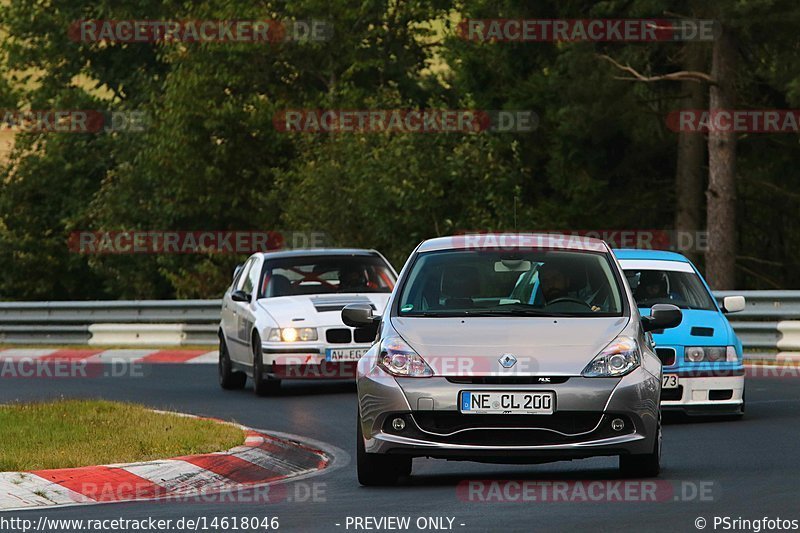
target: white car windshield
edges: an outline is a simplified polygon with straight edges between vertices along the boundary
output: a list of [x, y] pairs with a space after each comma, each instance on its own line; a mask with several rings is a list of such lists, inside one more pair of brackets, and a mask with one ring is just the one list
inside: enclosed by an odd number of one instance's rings
[[556, 251], [454, 251], [420, 253], [410, 272], [399, 299], [398, 313], [402, 316], [503, 316], [620, 316], [622, 312], [622, 294], [608, 258], [603, 254], [588, 252]]
[[297, 256], [268, 260], [264, 271], [259, 298], [265, 298], [312, 294], [349, 293], [381, 292], [388, 293], [394, 288], [395, 276], [391, 269], [382, 258], [375, 256], [335, 255], [323, 256]]

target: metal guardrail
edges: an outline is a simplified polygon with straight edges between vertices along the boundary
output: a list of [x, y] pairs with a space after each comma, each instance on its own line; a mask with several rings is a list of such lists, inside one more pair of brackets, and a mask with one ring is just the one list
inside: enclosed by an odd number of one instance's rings
[[158, 323], [208, 323], [218, 321], [222, 300], [156, 300], [102, 301], [27, 302], [0, 302], [0, 324], [78, 323], [82, 324], [101, 323], [141, 323], [145, 322]]
[[761, 319], [786, 320], [800, 320], [800, 291], [763, 290], [765, 291], [715, 291], [714, 295], [720, 303], [725, 296], [742, 295], [746, 297], [746, 309], [730, 317], [740, 317], [743, 320]]
[[[135, 300], [127, 301], [0, 302], [0, 344], [94, 344], [105, 339], [114, 339], [121, 344], [158, 344], [169, 338], [173, 344], [215, 344], [221, 300]], [[745, 310], [727, 316], [748, 351], [773, 352], [781, 351], [800, 352], [800, 291], [719, 291], [714, 295], [721, 302], [726, 295], [744, 295], [747, 301]], [[155, 324], [173, 324], [173, 328], [158, 327], [150, 327]], [[130, 328], [131, 324], [139, 324], [142, 328]], [[125, 325], [114, 329], [115, 324]]]
[[[133, 300], [125, 301], [0, 302], [0, 344], [93, 344], [106, 343], [126, 345], [168, 344], [185, 345], [210, 345], [216, 343], [216, 332], [220, 314], [221, 300]], [[164, 327], [151, 327], [171, 323], [170, 333], [166, 333]], [[141, 326], [132, 329], [130, 325]]]
[[740, 312], [728, 315], [729, 320], [743, 343], [746, 350], [800, 352], [800, 335], [793, 331], [800, 327], [800, 322], [795, 324], [794, 321], [800, 321], [800, 291], [718, 291], [714, 293], [720, 304], [725, 296], [742, 295], [746, 297], [746, 309]]
[[62, 345], [77, 344], [84, 345], [88, 344], [92, 336], [87, 325], [62, 325], [58, 324], [38, 325], [14, 325], [0, 324], [0, 344], [18, 344], [22, 345], [43, 344]]

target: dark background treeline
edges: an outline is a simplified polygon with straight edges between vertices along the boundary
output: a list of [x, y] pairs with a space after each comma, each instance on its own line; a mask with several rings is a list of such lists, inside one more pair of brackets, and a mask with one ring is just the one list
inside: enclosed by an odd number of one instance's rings
[[[800, 203], [798, 134], [746, 134], [710, 141], [705, 134], [679, 134], [668, 129], [665, 117], [676, 109], [705, 108], [717, 101], [741, 109], [800, 108], [800, 4], [792, 0], [648, 1], [509, 0], [464, 2], [304, 0], [254, 2], [241, 0], [196, 1], [108, 0], [92, 2], [11, 0], [0, 3], [0, 109], [96, 109], [147, 112], [145, 131], [89, 134], [19, 133], [0, 170], [0, 299], [169, 298], [219, 297], [240, 255], [80, 255], [66, 246], [70, 232], [84, 230], [323, 230], [336, 244], [380, 249], [399, 268], [410, 250], [424, 238], [466, 230], [659, 229], [710, 230], [714, 256], [695, 256], [716, 288], [800, 288], [800, 237], [797, 214]], [[273, 116], [284, 109], [529, 109], [539, 114], [535, 132], [462, 134], [288, 134], [275, 130]], [[455, 25], [463, 18], [701, 18], [718, 20], [726, 37], [713, 43], [659, 42], [479, 43], [458, 38]], [[71, 41], [67, 29], [78, 19], [265, 19], [327, 19], [336, 29], [331, 41], [275, 44], [231, 43], [96, 43]], [[628, 65], [646, 81], [630, 81], [636, 76], [619, 68]], [[704, 76], [666, 76], [684, 70]]]

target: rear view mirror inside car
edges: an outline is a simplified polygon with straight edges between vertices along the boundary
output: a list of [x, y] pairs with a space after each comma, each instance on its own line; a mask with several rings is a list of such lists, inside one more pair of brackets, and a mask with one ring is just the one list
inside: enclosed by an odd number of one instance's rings
[[527, 260], [507, 259], [503, 259], [494, 263], [494, 272], [528, 272], [531, 268], [531, 262]]

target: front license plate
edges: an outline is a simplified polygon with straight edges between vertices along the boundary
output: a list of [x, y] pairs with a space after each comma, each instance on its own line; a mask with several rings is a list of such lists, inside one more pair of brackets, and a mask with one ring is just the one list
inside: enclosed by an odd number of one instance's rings
[[662, 388], [669, 389], [673, 389], [679, 387], [679, 382], [678, 375], [674, 374], [663, 374], [662, 377]]
[[553, 414], [555, 410], [555, 392], [525, 392], [519, 391], [513, 392], [469, 391], [462, 391], [460, 398], [460, 412], [467, 414]]
[[336, 362], [343, 361], [356, 361], [360, 359], [368, 349], [366, 348], [350, 348], [338, 349], [328, 348], [326, 351], [326, 361]]

